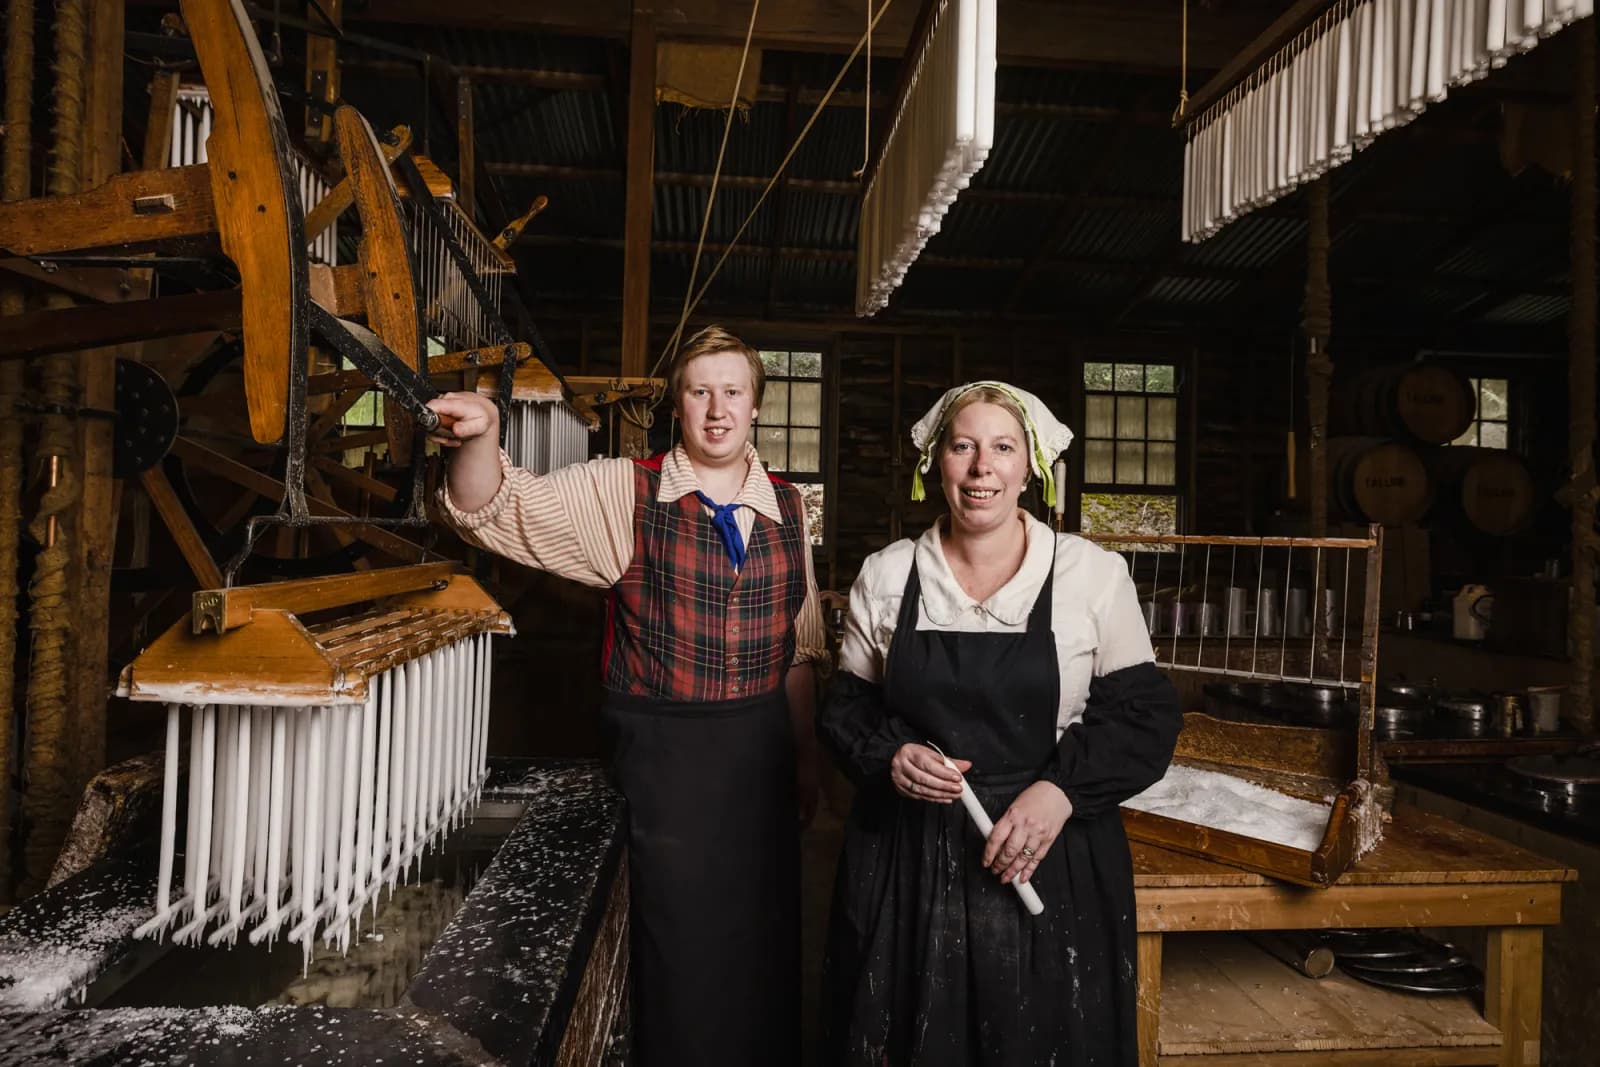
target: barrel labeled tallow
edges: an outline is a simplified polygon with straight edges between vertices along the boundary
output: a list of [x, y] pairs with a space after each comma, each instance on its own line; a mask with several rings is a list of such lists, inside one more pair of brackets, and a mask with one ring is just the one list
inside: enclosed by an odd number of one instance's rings
[[1347, 518], [1365, 520], [1385, 525], [1398, 525], [1417, 521], [1428, 511], [1432, 496], [1428, 471], [1415, 450], [1405, 443], [1373, 438], [1331, 438], [1328, 442], [1328, 458], [1330, 510]]
[[1475, 529], [1494, 536], [1505, 536], [1524, 530], [1531, 523], [1536, 507], [1536, 490], [1528, 466], [1520, 457], [1503, 449], [1460, 446], [1452, 446], [1431, 451], [1426, 458], [1426, 464], [1436, 487], [1436, 510], [1438, 518], [1448, 521], [1459, 516]]
[[1413, 363], [1377, 368], [1359, 376], [1347, 398], [1348, 421], [1355, 433], [1432, 444], [1444, 444], [1454, 440], [1469, 428], [1476, 413], [1476, 398], [1469, 379], [1454, 369], [1434, 363]]

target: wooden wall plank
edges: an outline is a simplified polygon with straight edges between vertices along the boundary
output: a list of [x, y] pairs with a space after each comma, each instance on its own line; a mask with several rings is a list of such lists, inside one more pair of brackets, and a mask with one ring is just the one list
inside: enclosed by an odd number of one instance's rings
[[[631, 21], [624, 221], [624, 263], [622, 293], [622, 374], [640, 377], [648, 372], [651, 218], [653, 197], [656, 34], [654, 16], [648, 0], [636, 2]], [[624, 419], [622, 426], [621, 455], [641, 457], [648, 451], [645, 430]]]

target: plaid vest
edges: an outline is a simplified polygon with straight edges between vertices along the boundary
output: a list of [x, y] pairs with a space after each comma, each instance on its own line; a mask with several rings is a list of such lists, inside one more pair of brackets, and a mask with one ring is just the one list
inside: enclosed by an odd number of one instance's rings
[[803, 604], [806, 590], [801, 494], [792, 486], [772, 477], [783, 520], [781, 526], [758, 514], [751, 530], [744, 567], [735, 573], [710, 517], [693, 493], [668, 503], [657, 501], [661, 461], [660, 456], [635, 463], [634, 553], [628, 569], [612, 589], [604, 650], [604, 686], [611, 691], [676, 702], [711, 702], [763, 695], [780, 688], [795, 651], [794, 621]]

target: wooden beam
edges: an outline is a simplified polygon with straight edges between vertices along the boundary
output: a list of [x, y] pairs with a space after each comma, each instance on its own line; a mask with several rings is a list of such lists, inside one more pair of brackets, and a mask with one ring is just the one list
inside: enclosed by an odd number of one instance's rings
[[[999, 7], [997, 50], [1002, 63], [1009, 65], [1103, 67], [1162, 72], [1177, 70], [1181, 62], [1181, 6], [1168, 0], [1077, 0], [1069, 5], [1055, 0], [1008, 0]], [[630, 5], [620, 0], [547, 0], [534, 6], [511, 0], [459, 0], [442, 6], [431, 0], [373, 0], [359, 12], [347, 12], [347, 19], [412, 25], [478, 27], [506, 32], [520, 30], [624, 40], [630, 37]], [[861, 6], [829, 0], [788, 0], [764, 7], [752, 44], [763, 48], [845, 53], [861, 38], [863, 18]], [[1230, 5], [1224, 10], [1191, 11], [1187, 59], [1192, 70], [1209, 71], [1224, 66], [1261, 27], [1262, 14]], [[659, 31], [662, 38], [740, 43], [749, 11], [727, 0], [675, 0]], [[897, 2], [882, 16], [873, 38], [874, 55], [890, 56], [904, 53], [918, 5]]]
[[458, 566], [451, 561], [372, 570], [366, 573], [326, 576], [228, 588], [212, 587], [192, 594], [191, 630], [197, 635], [209, 632], [220, 634], [248, 625], [256, 611], [274, 611], [304, 614], [357, 604], [409, 592], [438, 588], [447, 583]]
[[19, 200], [0, 205], [0, 246], [16, 256], [43, 256], [108, 249], [149, 250], [174, 241], [209, 237], [218, 231], [207, 165], [152, 171], [138, 171], [116, 176], [84, 193]]
[[[105, 767], [109, 681], [110, 588], [117, 519], [115, 480], [113, 473], [114, 423], [105, 419], [76, 419], [76, 447], [81, 485], [71, 547], [73, 593], [76, 609], [76, 735], [72, 745], [77, 761], [75, 789], [80, 790]], [[94, 0], [89, 5], [88, 70], [80, 189], [96, 187], [122, 170], [125, 0]], [[78, 360], [78, 398], [87, 410], [106, 410], [116, 408], [116, 357], [137, 355], [136, 350], [115, 348], [100, 354], [104, 357]]]
[[197, 528], [179, 500], [161, 465], [157, 464], [140, 473], [140, 482], [152, 504], [165, 525], [201, 588], [213, 588], [223, 584], [223, 576]]
[[[656, 29], [648, 0], [638, 0], [631, 18], [626, 153], [627, 174], [625, 184], [621, 346], [621, 370], [624, 375], [646, 375], [649, 364], [648, 355], [654, 147]], [[647, 435], [643, 429], [624, 419], [620, 452], [625, 456], [641, 457], [647, 453]]]
[[183, 295], [115, 305], [95, 305], [43, 310], [0, 318], [0, 360], [23, 358], [58, 352], [71, 352], [128, 342], [209, 330], [238, 330], [241, 324], [241, 298], [238, 289]]
[[52, 263], [48, 268], [28, 259], [14, 258], [0, 258], [0, 271], [20, 277], [47, 288], [52, 288], [99, 303], [121, 303], [132, 299], [134, 295], [128, 272], [117, 268], [63, 267]]
[[[348, 179], [342, 179], [305, 215], [305, 229], [307, 241], [314, 241], [346, 209], [353, 203], [354, 191]], [[385, 159], [391, 162], [411, 146], [411, 131], [409, 127], [401, 125], [393, 128], [387, 136], [380, 140], [380, 149]]]
[[180, 79], [178, 72], [164, 69], [155, 72], [151, 80], [150, 101], [141, 164], [143, 170], [154, 170], [169, 166], [172, 135]]
[[[305, 88], [310, 98], [332, 107], [342, 96], [337, 32], [343, 27], [343, 0], [319, 0], [314, 4], [307, 4], [306, 15], [311, 31], [306, 33]], [[304, 109], [305, 139], [309, 144], [326, 146], [331, 143], [334, 131], [331, 117], [322, 110], [309, 105]]]
[[1191, 118], [1198, 116], [1280, 49], [1331, 5], [1334, 0], [1298, 0], [1294, 5], [1221, 66], [1214, 76], [1190, 97], [1187, 111]]

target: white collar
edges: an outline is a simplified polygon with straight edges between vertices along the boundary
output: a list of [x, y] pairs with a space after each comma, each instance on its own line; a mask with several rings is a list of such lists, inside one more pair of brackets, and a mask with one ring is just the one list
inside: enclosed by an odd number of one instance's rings
[[918, 538], [915, 549], [915, 563], [918, 571], [923, 612], [935, 626], [951, 626], [960, 615], [976, 606], [1002, 624], [1015, 626], [1025, 623], [1051, 567], [1055, 553], [1055, 534], [1048, 526], [1019, 509], [1026, 527], [1026, 551], [1020, 568], [1003, 586], [981, 604], [969, 596], [954, 577], [943, 552], [938, 521]]

